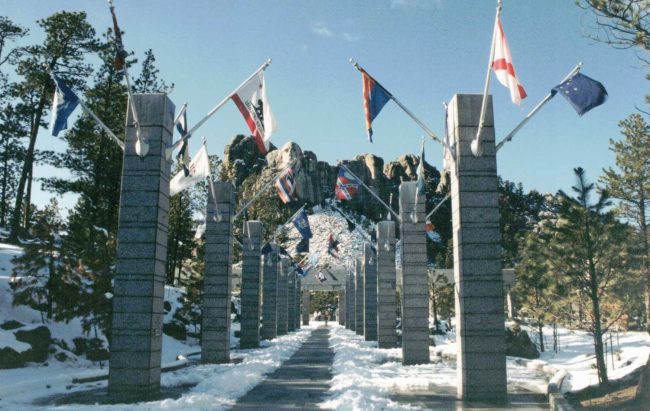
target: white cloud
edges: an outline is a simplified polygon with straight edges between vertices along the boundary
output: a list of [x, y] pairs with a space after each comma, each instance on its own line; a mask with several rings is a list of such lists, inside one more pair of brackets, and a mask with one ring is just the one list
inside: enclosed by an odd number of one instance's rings
[[316, 34], [323, 37], [332, 37], [333, 35], [332, 31], [327, 28], [323, 23], [316, 23], [312, 25], [311, 30]]
[[358, 41], [362, 39], [362, 36], [358, 34], [353, 34], [345, 32], [342, 32], [340, 36], [344, 39], [349, 42], [354, 42]]

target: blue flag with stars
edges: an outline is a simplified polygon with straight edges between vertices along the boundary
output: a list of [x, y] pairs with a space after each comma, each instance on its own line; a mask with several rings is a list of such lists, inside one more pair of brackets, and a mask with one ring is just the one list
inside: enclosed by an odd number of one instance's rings
[[586, 76], [580, 73], [578, 73], [552, 89], [551, 94], [561, 93], [569, 102], [580, 116], [592, 109], [602, 104], [606, 101], [608, 95], [606, 90], [601, 83]]
[[307, 240], [311, 238], [312, 234], [309, 223], [308, 218], [306, 211], [303, 209], [293, 217], [292, 222], [301, 235], [303, 239]]
[[53, 136], [57, 136], [60, 131], [67, 129], [67, 120], [79, 103], [79, 98], [62, 80], [52, 73], [52, 79], [54, 80], [56, 87], [52, 107], [51, 130]]

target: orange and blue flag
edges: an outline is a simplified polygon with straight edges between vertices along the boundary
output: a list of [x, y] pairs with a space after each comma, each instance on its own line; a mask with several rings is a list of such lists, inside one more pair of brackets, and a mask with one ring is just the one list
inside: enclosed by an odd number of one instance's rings
[[369, 74], [363, 70], [361, 70], [362, 74], [364, 107], [366, 127], [369, 141], [372, 142], [372, 137], [373, 133], [372, 126], [372, 122], [376, 117], [384, 106], [393, 96], [385, 89], [373, 78]]

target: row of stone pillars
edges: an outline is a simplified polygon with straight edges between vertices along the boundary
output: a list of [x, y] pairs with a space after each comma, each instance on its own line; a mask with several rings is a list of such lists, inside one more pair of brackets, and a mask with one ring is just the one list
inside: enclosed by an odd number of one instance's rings
[[[160, 386], [164, 288], [168, 226], [170, 161], [165, 158], [165, 150], [172, 142], [174, 106], [165, 94], [136, 95], [129, 104], [136, 104], [142, 136], [149, 143], [150, 151], [144, 159], [135, 154], [136, 135], [130, 108], [127, 120], [121, 190], [109, 374], [109, 393], [122, 400], [155, 396]], [[506, 397], [505, 350], [503, 322], [503, 283], [500, 271], [499, 222], [494, 134], [491, 98], [488, 102], [483, 137], [484, 156], [473, 157], [469, 147], [478, 126], [481, 96], [456, 95], [450, 104], [448, 113], [450, 136], [455, 152], [455, 160], [451, 171], [456, 299], [456, 330], [458, 349], [458, 395], [461, 399], [503, 401]], [[261, 282], [264, 286], [263, 322], [262, 335], [268, 338], [298, 329], [300, 325], [300, 281], [291, 270], [287, 260], [279, 257], [276, 249], [261, 262], [262, 223], [248, 220], [244, 228], [242, 282], [241, 347], [259, 347]], [[390, 221], [379, 222], [376, 254], [366, 245], [361, 259], [355, 261], [354, 273], [347, 276], [345, 294], [341, 299], [346, 327], [369, 340], [377, 340], [380, 347], [394, 347], [396, 318], [395, 224]], [[230, 306], [232, 251], [232, 220], [235, 206], [233, 186], [228, 183], [216, 183], [216, 207], [211, 200], [207, 208], [205, 287], [203, 295], [202, 360], [206, 362], [229, 362]], [[403, 364], [429, 363], [428, 294], [424, 195], [416, 195], [417, 184], [409, 182], [400, 186], [400, 236], [402, 244], [402, 276], [401, 317]], [[264, 266], [263, 281], [260, 271]]]

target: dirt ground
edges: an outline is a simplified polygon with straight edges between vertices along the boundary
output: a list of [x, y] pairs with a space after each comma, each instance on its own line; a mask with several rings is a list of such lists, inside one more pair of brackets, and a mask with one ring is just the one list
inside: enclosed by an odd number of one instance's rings
[[621, 382], [611, 383], [609, 387], [602, 388], [598, 387], [594, 387], [588, 388], [579, 392], [567, 394], [566, 398], [576, 410], [605, 411], [633, 411], [650, 410], [650, 405], [646, 404], [642, 405], [635, 401], [636, 392], [640, 374], [636, 372], [632, 375]]

